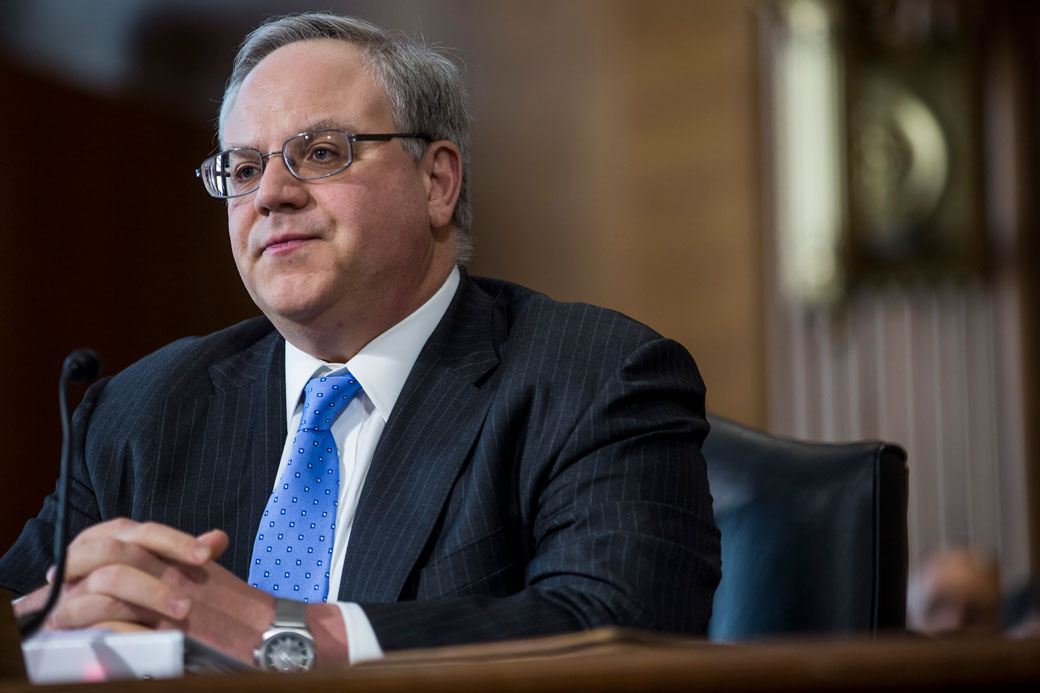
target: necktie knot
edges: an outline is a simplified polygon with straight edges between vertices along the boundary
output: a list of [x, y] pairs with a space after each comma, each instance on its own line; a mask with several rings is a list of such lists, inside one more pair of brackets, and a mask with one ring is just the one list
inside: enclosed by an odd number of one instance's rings
[[328, 431], [339, 416], [361, 388], [359, 382], [346, 370], [339, 373], [317, 377], [308, 381], [304, 389], [304, 407], [298, 430]]

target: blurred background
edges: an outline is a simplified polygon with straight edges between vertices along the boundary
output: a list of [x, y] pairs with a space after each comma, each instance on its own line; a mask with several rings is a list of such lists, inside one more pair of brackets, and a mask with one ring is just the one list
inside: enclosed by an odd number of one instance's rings
[[[694, 354], [708, 385], [708, 410], [780, 434], [827, 440], [885, 438], [909, 451], [911, 561], [942, 547], [967, 546], [996, 558], [1005, 585], [1024, 581], [1040, 556], [1036, 419], [1038, 302], [1036, 184], [1040, 13], [1035, 2], [947, 0], [526, 0], [327, 0], [319, 8], [357, 15], [441, 45], [464, 68], [471, 95], [476, 254], [469, 270], [529, 285], [557, 299], [591, 302], [623, 311], [681, 342]], [[256, 314], [231, 261], [222, 205], [207, 196], [192, 172], [214, 148], [213, 121], [235, 50], [245, 33], [269, 15], [317, 8], [308, 2], [253, 0], [3, 0], [0, 5], [0, 122], [6, 164], [0, 167], [0, 220], [7, 250], [0, 255], [0, 319], [9, 327], [0, 348], [10, 370], [0, 412], [7, 452], [2, 463], [0, 547], [9, 546], [56, 480], [61, 436], [53, 383], [66, 352], [83, 345], [100, 351], [109, 375], [175, 338], [212, 331]]]

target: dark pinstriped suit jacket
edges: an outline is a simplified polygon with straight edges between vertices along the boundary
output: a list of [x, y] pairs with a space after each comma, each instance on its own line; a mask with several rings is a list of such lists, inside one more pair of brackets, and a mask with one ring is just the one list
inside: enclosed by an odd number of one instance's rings
[[[720, 551], [700, 445], [707, 432], [703, 383], [689, 354], [681, 346], [616, 313], [586, 305], [555, 303], [542, 295], [505, 282], [469, 278], [465, 275], [451, 306], [418, 357], [382, 435], [363, 490], [347, 552], [340, 599], [361, 603], [385, 649], [529, 636], [610, 624], [692, 633], [705, 631], [720, 573]], [[179, 340], [90, 389], [76, 413], [78, 458], [72, 483], [72, 534], [95, 522], [119, 516], [162, 522], [195, 534], [217, 527], [227, 530], [232, 542], [220, 562], [244, 579], [258, 523], [272, 487], [286, 433], [283, 354], [284, 342], [266, 319], [254, 319], [203, 338]], [[19, 593], [41, 585], [50, 554], [55, 502], [52, 495], [0, 563], [0, 584]]]

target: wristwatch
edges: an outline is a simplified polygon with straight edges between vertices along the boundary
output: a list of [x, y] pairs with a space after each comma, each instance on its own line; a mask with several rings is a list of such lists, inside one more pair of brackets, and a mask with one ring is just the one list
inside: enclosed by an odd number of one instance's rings
[[306, 625], [305, 619], [307, 603], [281, 598], [276, 598], [274, 621], [262, 637], [260, 645], [254, 652], [255, 662], [264, 671], [288, 672], [309, 671], [315, 667], [315, 645], [313, 637]]

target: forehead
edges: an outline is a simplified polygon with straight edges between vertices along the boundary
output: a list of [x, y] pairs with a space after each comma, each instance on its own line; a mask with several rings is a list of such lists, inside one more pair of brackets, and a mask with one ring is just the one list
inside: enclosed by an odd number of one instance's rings
[[386, 93], [365, 64], [360, 49], [345, 41], [322, 39], [291, 43], [274, 51], [263, 59], [244, 80], [224, 125], [223, 136], [225, 143], [236, 145], [271, 145], [270, 139], [280, 141], [300, 131], [315, 127], [316, 123], [333, 123], [343, 128], [379, 132], [393, 127], [392, 113]]

